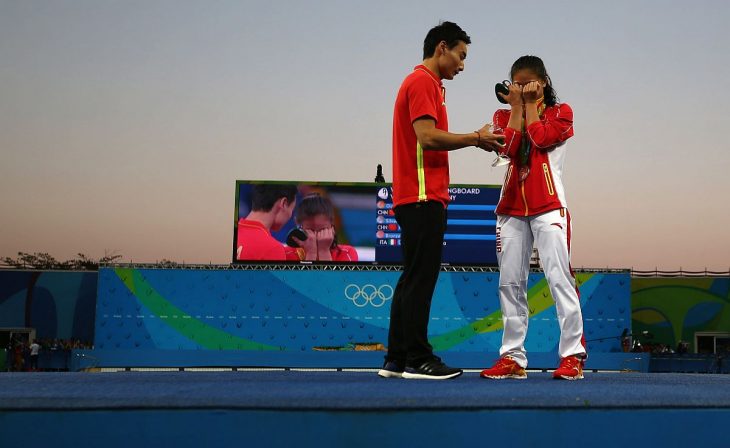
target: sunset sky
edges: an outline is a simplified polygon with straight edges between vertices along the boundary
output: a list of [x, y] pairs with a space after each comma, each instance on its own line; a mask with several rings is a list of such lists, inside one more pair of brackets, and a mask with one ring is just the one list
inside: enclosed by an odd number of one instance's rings
[[[0, 256], [15, 256], [17, 252], [47, 252], [62, 260], [81, 252], [98, 259], [106, 252], [122, 253], [124, 261], [230, 262], [236, 179], [372, 182], [377, 164], [383, 164], [386, 180], [391, 181], [392, 106], [401, 80], [421, 61], [423, 37], [440, 20], [456, 21], [472, 38], [464, 72], [446, 84], [450, 127], [453, 132], [471, 132], [490, 120], [497, 107], [493, 84], [506, 78], [513, 61], [524, 53], [543, 57], [560, 99], [575, 111], [575, 135], [568, 148], [564, 181], [574, 226], [573, 266], [651, 269], [730, 269], [730, 83], [730, 3], [723, 1], [525, 1], [519, 2], [447, 1], [198, 1], [0, 0]], [[505, 168], [491, 168], [494, 156], [471, 147], [450, 153], [452, 183], [500, 184]]]

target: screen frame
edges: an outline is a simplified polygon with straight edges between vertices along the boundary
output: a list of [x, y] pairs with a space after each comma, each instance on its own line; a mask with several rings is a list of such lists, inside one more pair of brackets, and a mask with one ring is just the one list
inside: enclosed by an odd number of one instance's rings
[[[373, 202], [378, 189], [383, 187], [392, 188], [392, 182], [348, 182], [326, 181], [284, 180], [235, 180], [235, 201], [233, 227], [233, 241], [231, 259], [233, 265], [277, 265], [286, 266], [309, 265], [336, 266], [402, 266], [402, 263], [386, 262], [373, 260], [343, 261], [334, 262], [330, 261], [262, 260], [237, 260], [237, 247], [240, 195], [240, 185], [268, 184], [279, 185], [307, 185], [325, 187], [368, 187], [373, 188]], [[459, 183], [449, 185], [449, 188], [478, 188], [501, 189], [503, 185], [491, 184], [475, 184]], [[442, 262], [440, 266], [465, 266], [488, 267], [497, 267], [497, 263], [472, 263]]]

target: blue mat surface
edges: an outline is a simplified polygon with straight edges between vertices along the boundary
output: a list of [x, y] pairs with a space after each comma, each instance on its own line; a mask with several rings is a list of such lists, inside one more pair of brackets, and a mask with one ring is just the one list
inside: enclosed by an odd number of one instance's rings
[[372, 372], [239, 371], [235, 372], [128, 372], [104, 373], [0, 373], [0, 410], [73, 410], [188, 409], [307, 410], [431, 410], [568, 409], [730, 409], [730, 375], [617, 373], [586, 373], [586, 380], [571, 382], [553, 380], [549, 373], [530, 372], [527, 380], [486, 380], [471, 372], [453, 380], [443, 381], [423, 381], [379, 378]]

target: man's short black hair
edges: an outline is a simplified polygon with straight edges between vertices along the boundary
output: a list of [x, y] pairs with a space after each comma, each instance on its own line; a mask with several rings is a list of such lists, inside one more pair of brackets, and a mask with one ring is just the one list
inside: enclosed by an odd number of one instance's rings
[[424, 41], [423, 54], [423, 60], [432, 57], [435, 51], [436, 47], [441, 41], [445, 41], [449, 49], [450, 49], [457, 45], [459, 41], [462, 41], [466, 44], [470, 44], [472, 39], [456, 24], [452, 22], [444, 21], [430, 30], [427, 35]]
[[251, 206], [253, 211], [263, 211], [267, 212], [271, 210], [276, 202], [277, 201], [282, 198], [286, 198], [289, 202], [293, 202], [296, 196], [297, 188], [295, 185], [279, 184], [255, 184], [252, 189], [251, 200], [252, 204]]

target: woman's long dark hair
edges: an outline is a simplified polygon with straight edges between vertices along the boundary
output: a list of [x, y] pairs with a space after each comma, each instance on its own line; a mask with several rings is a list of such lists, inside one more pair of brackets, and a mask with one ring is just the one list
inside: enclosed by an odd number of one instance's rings
[[513, 64], [510, 71], [510, 79], [513, 79], [514, 76], [518, 71], [527, 69], [535, 73], [538, 77], [546, 82], [544, 89], [544, 101], [547, 106], [553, 106], [560, 102], [552, 85], [552, 82], [543, 62], [538, 56], [526, 55], [517, 59]]

